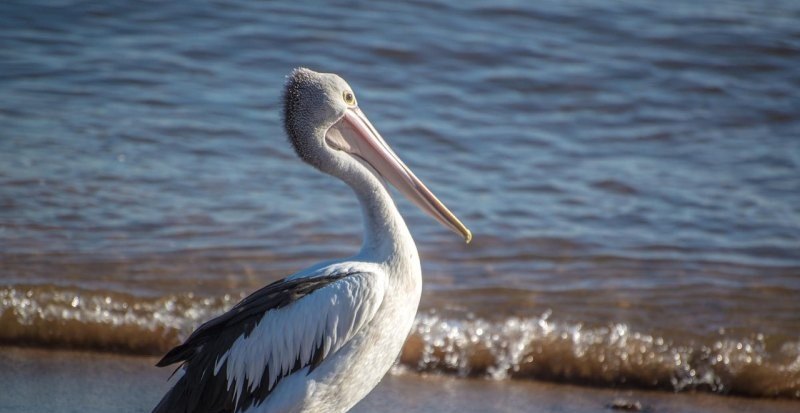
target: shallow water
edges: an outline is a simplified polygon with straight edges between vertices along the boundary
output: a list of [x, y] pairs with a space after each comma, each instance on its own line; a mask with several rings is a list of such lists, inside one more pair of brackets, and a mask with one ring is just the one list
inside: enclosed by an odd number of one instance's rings
[[199, 4], [65, 1], [0, 5], [0, 283], [0, 341], [154, 354], [174, 344], [202, 320], [226, 309], [245, 294], [319, 260], [353, 253], [361, 241], [358, 208], [347, 187], [299, 163], [285, 139], [279, 116], [283, 77], [296, 65], [342, 74], [354, 87], [362, 109], [409, 166], [475, 232], [474, 242], [468, 246], [404, 200], [398, 202], [421, 251], [425, 281], [421, 315], [401, 361], [410, 368], [498, 378], [530, 377], [572, 382], [800, 397], [800, 68], [800, 5], [794, 2], [639, 3], [582, 1], [487, 5], [469, 2], [371, 3], [370, 8], [334, 3], [315, 6], [239, 2]]

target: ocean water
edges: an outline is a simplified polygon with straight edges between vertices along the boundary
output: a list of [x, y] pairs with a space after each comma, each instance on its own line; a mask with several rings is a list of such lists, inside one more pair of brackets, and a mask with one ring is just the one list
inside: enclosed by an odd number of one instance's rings
[[280, 121], [281, 92], [286, 74], [298, 65], [342, 75], [354, 88], [362, 109], [405, 162], [475, 233], [469, 246], [403, 199], [396, 199], [421, 252], [425, 286], [418, 320], [397, 368], [502, 380], [535, 379], [607, 386], [624, 386], [800, 398], [800, 24], [800, 3], [790, 1], [646, 2], [321, 2], [317, 4], [232, 2], [90, 2], [66, 1], [0, 3], [0, 343], [158, 355], [185, 338], [197, 325], [263, 285], [323, 259], [349, 255], [359, 247], [361, 226], [357, 203], [347, 187], [299, 162], [286, 140]]

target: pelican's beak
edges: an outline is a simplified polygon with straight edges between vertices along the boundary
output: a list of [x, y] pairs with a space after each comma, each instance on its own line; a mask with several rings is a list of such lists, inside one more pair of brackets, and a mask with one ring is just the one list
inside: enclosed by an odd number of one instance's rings
[[460, 235], [469, 243], [472, 237], [471, 233], [447, 207], [438, 200], [434, 195], [412, 172], [391, 149], [358, 107], [347, 108], [344, 117], [331, 127], [326, 134], [326, 141], [332, 147], [358, 157], [365, 161], [376, 171], [419, 207], [442, 224]]

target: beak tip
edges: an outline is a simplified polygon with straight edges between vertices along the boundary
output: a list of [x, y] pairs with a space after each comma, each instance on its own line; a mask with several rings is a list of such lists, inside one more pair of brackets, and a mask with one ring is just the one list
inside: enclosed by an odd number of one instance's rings
[[472, 238], [472, 233], [467, 228], [464, 237], [466, 245], [467, 244], [469, 244], [471, 242]]

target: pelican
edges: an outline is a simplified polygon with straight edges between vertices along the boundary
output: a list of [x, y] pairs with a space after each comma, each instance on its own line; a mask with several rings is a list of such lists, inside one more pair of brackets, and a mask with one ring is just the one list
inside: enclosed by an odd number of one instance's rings
[[391, 184], [424, 211], [469, 242], [472, 234], [408, 168], [388, 145], [360, 109], [351, 87], [339, 76], [298, 67], [288, 75], [284, 95], [284, 126], [290, 141], [299, 157], [319, 170], [342, 180], [351, 187], [360, 203], [364, 227], [363, 243], [359, 252], [351, 257], [320, 263], [268, 285], [250, 295], [227, 312], [203, 324], [181, 344], [171, 350], [156, 364], [160, 367], [180, 363], [180, 376], [155, 408], [153, 413], [240, 413], [346, 412], [371, 391], [394, 363], [411, 329], [421, 295], [421, 267], [416, 246], [385, 185]]

